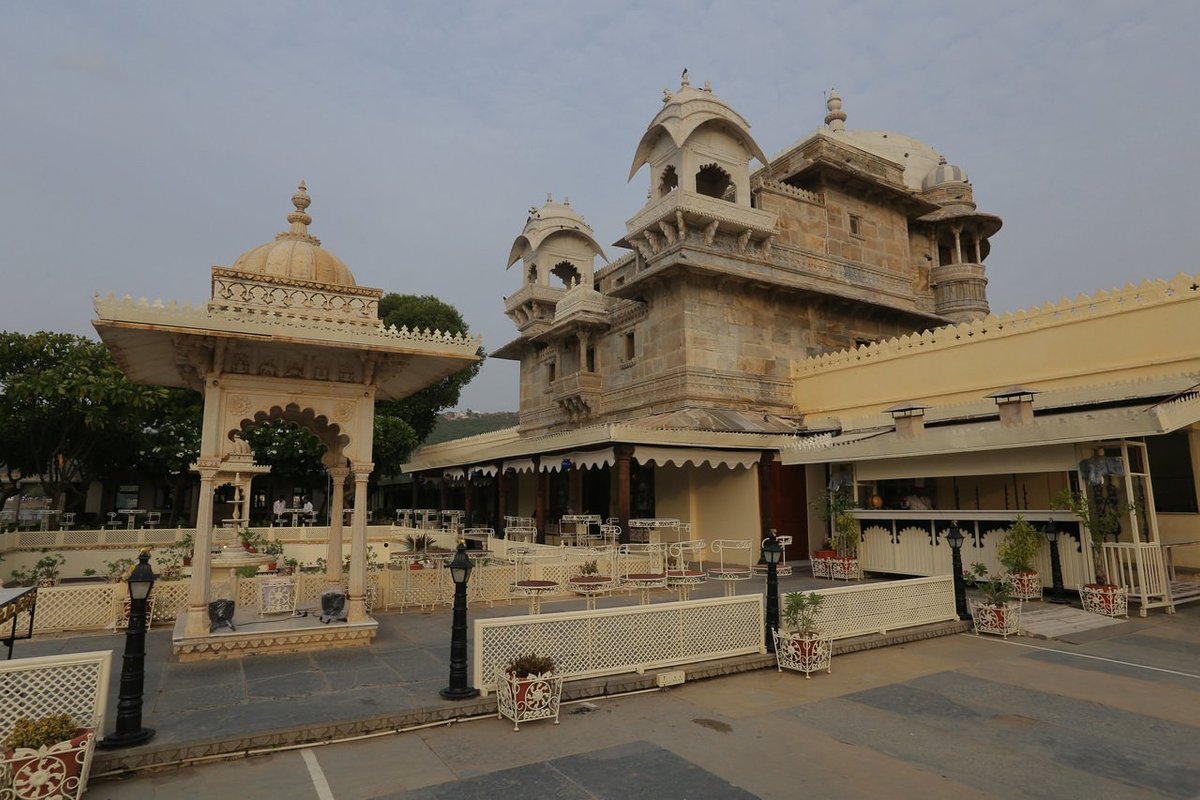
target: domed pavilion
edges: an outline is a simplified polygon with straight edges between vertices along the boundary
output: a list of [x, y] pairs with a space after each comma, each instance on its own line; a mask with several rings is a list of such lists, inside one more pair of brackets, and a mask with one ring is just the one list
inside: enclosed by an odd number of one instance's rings
[[358, 286], [349, 268], [308, 231], [310, 198], [302, 182], [292, 199], [288, 229], [238, 257], [231, 268], [212, 267], [210, 300], [205, 307], [96, 296], [94, 327], [128, 378], [137, 383], [194, 389], [203, 393], [204, 409], [200, 454], [192, 469], [201, 476], [194, 553], [208, 554], [213, 544], [213, 501], [216, 488], [232, 484], [239, 499], [234, 521], [240, 526], [248, 521], [247, 501], [252, 475], [267, 468], [253, 464], [242, 430], [280, 419], [310, 430], [327, 447], [323, 459], [333, 486], [326, 582], [332, 587], [342, 585], [342, 493], [351, 475], [354, 483], [347, 624], [269, 633], [260, 625], [251, 633], [210, 633], [211, 560], [194, 558], [187, 613], [175, 631], [174, 651], [185, 659], [281, 648], [295, 650], [368, 643], [377, 627], [366, 611], [366, 529], [367, 483], [372, 471], [373, 421], [375, 400], [401, 399], [475, 362], [480, 339], [455, 334], [384, 327], [377, 316], [382, 290]]

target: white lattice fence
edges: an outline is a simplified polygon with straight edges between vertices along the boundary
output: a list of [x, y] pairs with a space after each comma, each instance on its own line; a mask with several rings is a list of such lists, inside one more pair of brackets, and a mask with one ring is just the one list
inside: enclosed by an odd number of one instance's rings
[[514, 656], [532, 652], [552, 656], [567, 681], [763, 652], [763, 597], [759, 595], [741, 596], [589, 611], [545, 614], [474, 621], [474, 684], [486, 693], [494, 689], [497, 675]]
[[112, 651], [95, 651], [90, 652], [0, 661], [0, 740], [6, 738], [16, 721], [22, 717], [38, 718], [54, 714], [67, 713], [80, 725], [95, 725], [98, 737], [103, 735], [105, 710], [108, 696]]
[[[155, 601], [152, 618], [152, 622], [173, 622], [186, 607], [188, 602], [190, 582], [185, 580], [176, 580], [168, 581], [160, 580], [155, 583], [152, 592]], [[121, 584], [122, 590], [126, 586]]]
[[[38, 590], [34, 621], [34, 633], [111, 628], [116, 610], [116, 605], [119, 590], [128, 596], [128, 589], [124, 583], [108, 583], [77, 586], [47, 587]], [[18, 629], [29, 626], [27, 612], [23, 612], [18, 621]]]
[[[830, 638], [837, 639], [869, 634], [957, 619], [955, 608], [952, 577], [942, 576], [834, 588], [817, 591], [825, 598], [816, 616], [817, 628]], [[781, 605], [787, 600], [781, 597]]]

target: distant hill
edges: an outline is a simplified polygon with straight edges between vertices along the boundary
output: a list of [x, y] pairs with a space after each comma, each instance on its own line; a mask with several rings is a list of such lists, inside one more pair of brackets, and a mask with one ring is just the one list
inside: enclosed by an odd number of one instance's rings
[[517, 412], [476, 412], [467, 410], [448, 412], [439, 415], [439, 421], [424, 443], [428, 445], [468, 437], [518, 425], [519, 416]]

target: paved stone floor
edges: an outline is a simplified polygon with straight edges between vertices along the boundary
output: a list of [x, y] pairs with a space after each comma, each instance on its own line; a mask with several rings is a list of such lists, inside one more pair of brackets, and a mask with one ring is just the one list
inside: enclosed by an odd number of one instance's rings
[[395, 734], [115, 780], [94, 780], [88, 797], [105, 799], [238, 797], [243, 798], [490, 798], [866, 798], [1192, 798], [1200, 796], [1200, 767], [1194, 752], [1200, 737], [1200, 607], [1187, 606], [1174, 615], [1158, 614], [1105, 628], [1106, 634], [1079, 643], [1023, 637], [951, 636], [836, 657], [832, 674], [817, 673], [812, 679], [768, 669], [566, 706], [560, 725], [527, 722], [519, 732], [492, 716]]

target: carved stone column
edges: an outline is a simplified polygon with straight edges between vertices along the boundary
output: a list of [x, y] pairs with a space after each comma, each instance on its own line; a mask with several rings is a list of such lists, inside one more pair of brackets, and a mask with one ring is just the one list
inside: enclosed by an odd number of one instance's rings
[[206, 635], [210, 632], [207, 608], [210, 597], [212, 527], [215, 467], [197, 468], [200, 475], [200, 484], [197, 496], [197, 517], [192, 560], [192, 573], [190, 582], [185, 635]]
[[349, 474], [349, 469], [345, 467], [332, 467], [327, 470], [331, 480], [330, 514], [329, 535], [327, 544], [326, 567], [326, 586], [340, 586], [342, 581], [343, 546], [344, 536], [343, 526], [344, 494], [346, 478]]
[[367, 542], [367, 522], [366, 518], [368, 481], [374, 465], [370, 463], [354, 464], [355, 500], [351, 537], [351, 556], [347, 620], [351, 623], [360, 623], [369, 620], [366, 610], [367, 562], [366, 552]]

